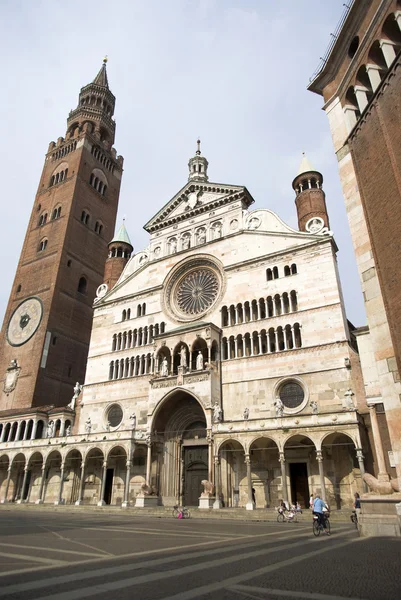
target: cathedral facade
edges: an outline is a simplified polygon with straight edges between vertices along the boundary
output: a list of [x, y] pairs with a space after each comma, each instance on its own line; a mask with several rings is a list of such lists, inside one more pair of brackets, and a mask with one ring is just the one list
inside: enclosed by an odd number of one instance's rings
[[110, 244], [103, 283], [97, 288], [87, 368], [83, 390], [78, 383], [66, 413], [55, 413], [45, 407], [32, 426], [41, 421], [42, 437], [10, 437], [10, 427], [21, 432], [20, 420], [29, 421], [27, 413], [11, 419], [3, 411], [0, 457], [0, 498], [7, 501], [134, 505], [139, 506], [184, 504], [206, 508], [241, 507], [248, 509], [276, 506], [280, 499], [308, 506], [309, 494], [319, 492], [335, 508], [351, 505], [354, 492], [363, 490], [364, 453], [370, 454], [362, 416], [367, 410], [358, 354], [352, 329], [346, 318], [336, 259], [337, 246], [329, 226], [322, 176], [304, 157], [293, 185], [300, 229], [292, 229], [268, 208], [253, 209], [254, 200], [246, 187], [209, 182], [207, 161], [198, 145], [196, 153], [189, 161], [188, 181], [144, 227], [149, 234], [149, 247], [134, 253], [124, 224]]

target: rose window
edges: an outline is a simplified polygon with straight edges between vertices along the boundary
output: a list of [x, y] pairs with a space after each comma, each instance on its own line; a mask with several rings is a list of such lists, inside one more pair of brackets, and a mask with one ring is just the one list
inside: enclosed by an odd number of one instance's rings
[[214, 303], [219, 291], [219, 282], [214, 272], [208, 269], [199, 269], [188, 274], [179, 282], [176, 291], [176, 302], [179, 309], [184, 313], [191, 315], [197, 315], [204, 312]]

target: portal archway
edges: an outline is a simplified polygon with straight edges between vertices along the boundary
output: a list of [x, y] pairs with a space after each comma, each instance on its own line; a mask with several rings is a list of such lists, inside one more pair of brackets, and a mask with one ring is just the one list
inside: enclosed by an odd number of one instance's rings
[[201, 480], [211, 478], [210, 470], [209, 449], [206, 437], [206, 417], [202, 406], [194, 396], [183, 390], [174, 390], [161, 404], [153, 421], [152, 434], [152, 451], [149, 478], [149, 484], [154, 487], [161, 497], [164, 505], [173, 505], [177, 503], [195, 507], [202, 491]]

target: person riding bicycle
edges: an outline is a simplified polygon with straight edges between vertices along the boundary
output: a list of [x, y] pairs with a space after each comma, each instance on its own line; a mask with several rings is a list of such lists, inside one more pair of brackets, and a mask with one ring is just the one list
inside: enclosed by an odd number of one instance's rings
[[313, 514], [317, 516], [319, 525], [323, 528], [326, 535], [331, 535], [326, 526], [326, 520], [325, 513], [328, 509], [327, 504], [320, 498], [319, 494], [316, 494], [313, 504]]

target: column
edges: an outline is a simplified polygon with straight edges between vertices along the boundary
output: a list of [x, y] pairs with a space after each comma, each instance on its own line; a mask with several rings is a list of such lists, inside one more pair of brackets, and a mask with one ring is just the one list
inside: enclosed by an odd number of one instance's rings
[[394, 43], [388, 40], [380, 40], [380, 45], [387, 67], [390, 67], [396, 56], [395, 50], [394, 47]]
[[343, 110], [344, 110], [345, 119], [348, 131], [349, 132], [353, 129], [357, 122], [356, 108], [350, 105], [346, 105]]
[[60, 483], [58, 497], [54, 504], [56, 505], [63, 504], [62, 499], [64, 480], [64, 470], [65, 466], [64, 462], [61, 463], [60, 472]]
[[360, 112], [362, 113], [365, 109], [368, 104], [368, 100], [366, 91], [367, 91], [365, 87], [359, 86], [355, 86], [354, 88], [357, 101]]
[[208, 363], [210, 367], [211, 361], [211, 345], [208, 345]]
[[238, 338], [236, 337], [234, 338], [235, 350], [235, 358], [238, 358]]
[[373, 91], [376, 91], [381, 82], [380, 71], [380, 69], [377, 65], [373, 64], [366, 64], [366, 69], [372, 88]]
[[246, 357], [246, 349], [245, 338], [244, 335], [242, 339], [243, 353], [243, 357]]
[[368, 487], [366, 483], [363, 478], [363, 477], [365, 473], [364, 460], [362, 449], [358, 448], [356, 448], [356, 454], [361, 474], [362, 478], [363, 488], [365, 493], [368, 492]]
[[321, 492], [321, 496], [324, 501], [326, 502], [326, 494], [325, 481], [323, 463], [323, 456], [322, 451], [317, 451], [316, 453], [316, 457], [318, 462], [319, 474]]
[[61, 421], [59, 436], [60, 437], [64, 437], [65, 435], [65, 420], [64, 417]]
[[232, 324], [232, 314], [230, 308], [228, 308], [228, 325], [231, 326], [232, 326], [233, 322]]
[[121, 507], [125, 508], [129, 506], [129, 493], [130, 489], [131, 469], [131, 461], [127, 459], [126, 466], [126, 476], [124, 494], [124, 500]]
[[154, 374], [154, 369], [155, 361], [154, 354], [152, 354], [151, 357], [151, 373]]
[[239, 319], [238, 306], [235, 306], [235, 324], [238, 324], [239, 323]]
[[83, 489], [84, 482], [85, 466], [84, 461], [82, 461], [81, 466], [80, 484], [79, 487], [78, 498], [76, 502], [75, 501], [75, 505], [79, 505], [82, 503]]
[[0, 443], [3, 443], [5, 441], [4, 437], [5, 439], [6, 427], [6, 423], [3, 424], [3, 428], [0, 438]]
[[248, 497], [248, 501], [246, 505], [246, 510], [254, 510], [255, 506], [252, 497], [252, 480], [251, 463], [251, 459], [249, 454], [245, 454], [245, 459], [247, 474]]
[[271, 353], [271, 343], [270, 338], [269, 331], [266, 332], [267, 346], [267, 353]]
[[250, 334], [250, 344], [251, 356], [254, 356], [254, 343], [253, 334]]
[[21, 496], [17, 503], [20, 504], [23, 502], [24, 502], [23, 497], [26, 485], [28, 472], [28, 467], [27, 464], [24, 468], [24, 475], [21, 490]]
[[283, 297], [281, 294], [279, 297], [280, 301], [281, 312], [282, 316], [285, 312], [284, 309], [284, 304]]
[[8, 468], [8, 472], [7, 479], [4, 496], [3, 498], [2, 503], [7, 503], [7, 499], [11, 477], [11, 464]]
[[218, 456], [214, 456], [215, 476], [215, 501], [213, 504], [213, 509], [220, 509], [222, 508], [221, 503], [221, 478], [220, 465], [220, 461]]
[[39, 504], [43, 503], [43, 495], [45, 479], [46, 467], [44, 463], [42, 466], [42, 474], [41, 479], [39, 493], [38, 498], [35, 503], [35, 504]]
[[261, 314], [260, 301], [257, 301], [257, 319], [260, 320], [261, 320]]
[[99, 500], [97, 504], [99, 506], [103, 506], [106, 504], [104, 500], [104, 496], [105, 486], [107, 471], [107, 461], [104, 461], [103, 464], [102, 477], [100, 493]]
[[146, 483], [149, 487], [151, 483], [151, 464], [152, 445], [150, 441], [147, 445], [147, 456], [146, 475]]
[[282, 486], [282, 490], [283, 500], [288, 503], [287, 479], [286, 466], [285, 461], [285, 457], [284, 452], [280, 452], [279, 457], [280, 462], [281, 466]]
[[21, 420], [18, 424], [15, 438], [15, 441], [18, 441], [19, 439], [22, 423], [22, 422]]
[[389, 481], [389, 476], [387, 472], [386, 467], [384, 456], [384, 451], [382, 443], [375, 405], [370, 405], [369, 409], [371, 421], [373, 438], [378, 468], [378, 481]]
[[260, 333], [258, 333], [258, 344], [259, 354], [262, 354], [262, 338], [261, 340], [262, 334]]
[[224, 350], [224, 342], [222, 339], [221, 344], [221, 356], [222, 360], [225, 360], [227, 357]]
[[208, 441], [208, 479], [210, 482], [214, 482], [213, 461], [213, 441], [209, 436]]
[[274, 329], [275, 348], [275, 352], [278, 352], [279, 350], [278, 342], [278, 338], [277, 329]]
[[284, 350], [286, 350], [288, 349], [287, 342], [287, 331], [285, 327], [283, 327], [283, 338], [284, 346]]
[[292, 347], [295, 348], [295, 341], [294, 328], [295, 327], [291, 326], [291, 333], [292, 343]]

